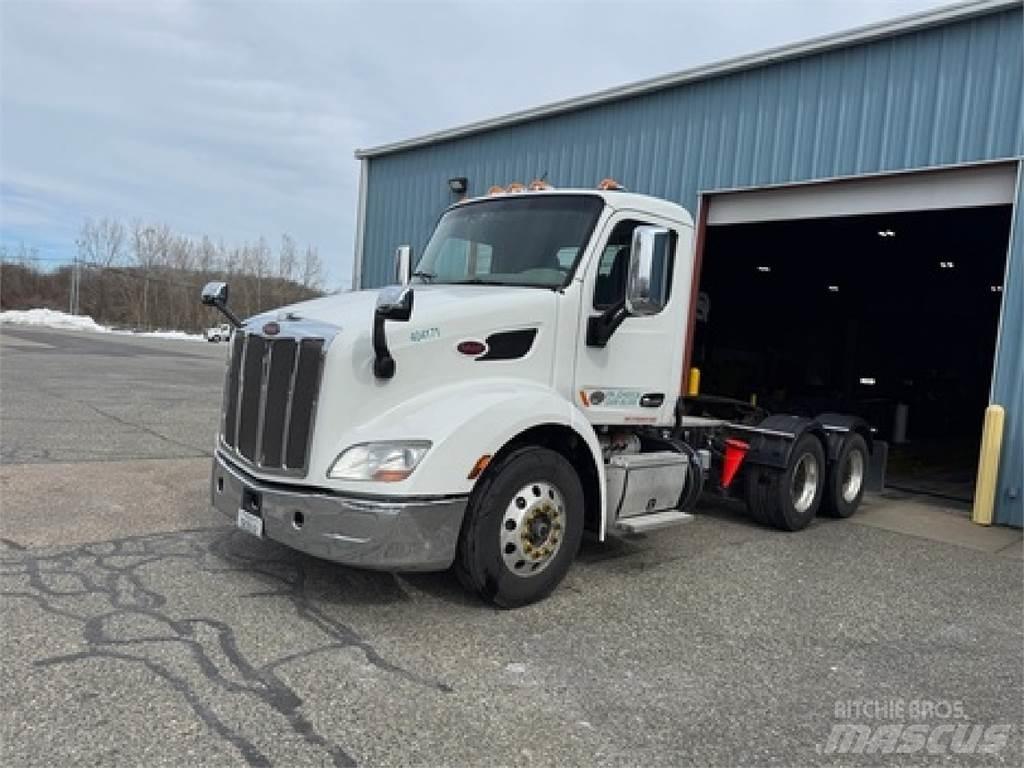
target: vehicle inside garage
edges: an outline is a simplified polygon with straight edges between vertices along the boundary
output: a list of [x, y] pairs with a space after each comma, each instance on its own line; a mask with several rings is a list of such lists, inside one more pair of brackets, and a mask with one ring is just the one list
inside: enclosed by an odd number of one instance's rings
[[984, 409], [988, 402], [1012, 212], [1009, 204], [977, 207], [707, 226], [700, 286], [707, 299], [706, 320], [697, 322], [692, 363], [702, 370], [702, 391], [750, 401], [767, 408], [812, 416], [825, 411], [851, 412], [865, 417], [889, 445], [887, 487], [971, 501]]

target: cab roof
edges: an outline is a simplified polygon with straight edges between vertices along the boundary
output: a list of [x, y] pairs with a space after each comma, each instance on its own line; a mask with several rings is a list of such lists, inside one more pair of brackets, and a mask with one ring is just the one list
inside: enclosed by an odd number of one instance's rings
[[693, 219], [690, 213], [681, 205], [653, 196], [618, 190], [600, 190], [581, 188], [566, 188], [516, 192], [510, 192], [466, 198], [450, 206], [454, 208], [468, 204], [478, 204], [488, 201], [522, 197], [580, 195], [600, 197], [607, 206], [617, 211], [635, 211], [639, 213], [647, 213], [693, 227]]

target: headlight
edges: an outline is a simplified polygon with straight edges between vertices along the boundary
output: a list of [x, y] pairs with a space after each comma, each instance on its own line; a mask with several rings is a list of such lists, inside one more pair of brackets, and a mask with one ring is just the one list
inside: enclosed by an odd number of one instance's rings
[[338, 480], [394, 482], [404, 480], [410, 475], [432, 445], [427, 441], [402, 441], [369, 443], [351, 446], [337, 457], [327, 473], [329, 478]]

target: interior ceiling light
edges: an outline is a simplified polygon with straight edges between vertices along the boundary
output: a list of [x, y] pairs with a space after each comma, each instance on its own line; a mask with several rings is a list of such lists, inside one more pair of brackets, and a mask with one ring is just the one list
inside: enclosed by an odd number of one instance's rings
[[1000, 293], [1004, 290], [1002, 285], [991, 285], [990, 288], [991, 292], [996, 293]]
[[873, 377], [862, 377], [858, 380], [860, 384], [868, 386], [874, 386], [876, 383], [876, 379]]
[[831, 292], [839, 292], [839, 286], [837, 285], [828, 285], [828, 290]]
[[890, 238], [895, 237], [895, 231], [890, 229], [885, 229], [883, 230], [879, 230], [877, 234], [880, 237], [886, 238]]
[[767, 273], [771, 271], [771, 266], [762, 265], [761, 266], [757, 266], [757, 270], [760, 272]]
[[951, 261], [940, 261], [939, 264], [940, 268], [947, 269], [952, 269], [955, 267], [955, 263]]

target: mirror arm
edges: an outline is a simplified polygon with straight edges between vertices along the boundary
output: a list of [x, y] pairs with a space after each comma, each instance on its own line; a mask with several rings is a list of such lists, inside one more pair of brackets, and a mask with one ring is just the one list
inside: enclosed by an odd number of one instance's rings
[[378, 297], [377, 305], [374, 311], [372, 338], [372, 344], [374, 351], [373, 371], [376, 378], [386, 380], [390, 379], [395, 375], [396, 363], [389, 350], [385, 330], [385, 322], [389, 320], [403, 322], [409, 321], [412, 314], [414, 295], [411, 287], [385, 289]]
[[373, 372], [376, 378], [383, 379], [389, 379], [394, 376], [396, 367], [395, 361], [390, 353], [387, 343], [384, 326], [386, 320], [385, 313], [378, 310], [374, 314], [374, 321], [372, 335], [372, 341], [374, 352]]
[[616, 330], [629, 315], [624, 299], [606, 309], [602, 314], [589, 317], [587, 326], [586, 343], [588, 347], [604, 348]]
[[226, 317], [231, 324], [237, 329], [242, 327], [243, 323], [227, 306], [222, 303], [215, 303], [213, 306], [222, 314]]

